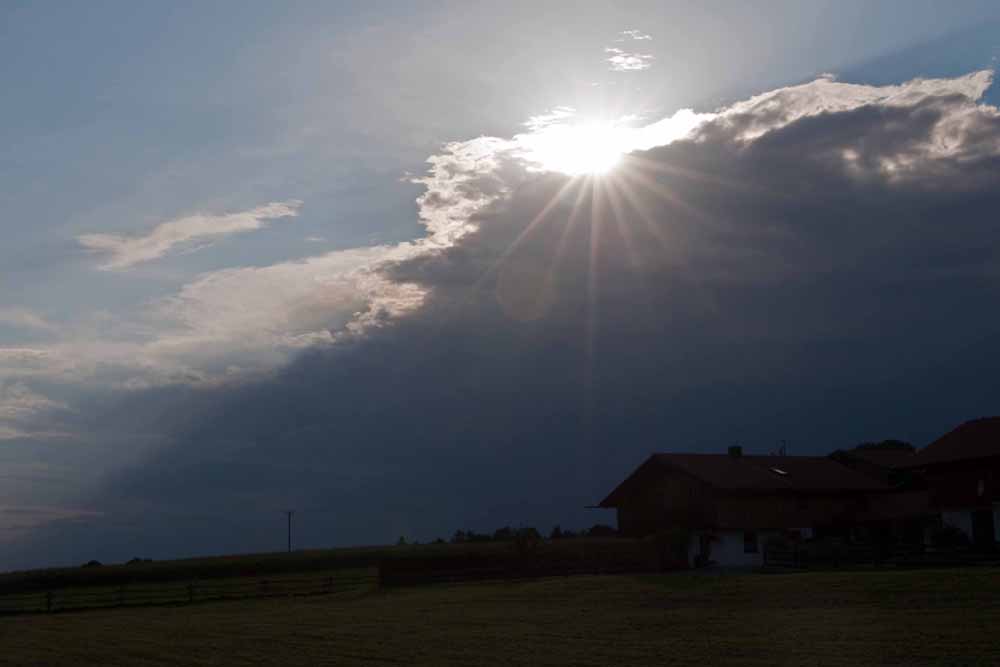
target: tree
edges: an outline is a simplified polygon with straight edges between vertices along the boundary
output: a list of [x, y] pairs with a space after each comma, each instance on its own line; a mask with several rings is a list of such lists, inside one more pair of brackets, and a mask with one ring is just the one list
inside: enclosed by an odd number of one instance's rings
[[907, 442], [895, 439], [889, 439], [878, 442], [871, 441], [858, 444], [856, 450], [875, 451], [907, 451], [911, 452], [915, 451], [915, 447], [911, 444]]
[[518, 530], [514, 537], [515, 549], [520, 556], [529, 556], [534, 554], [537, 550], [542, 541], [540, 533], [533, 527], [525, 527]]
[[506, 526], [496, 530], [493, 535], [493, 540], [498, 541], [507, 541], [512, 539], [516, 536], [513, 530], [510, 526]]

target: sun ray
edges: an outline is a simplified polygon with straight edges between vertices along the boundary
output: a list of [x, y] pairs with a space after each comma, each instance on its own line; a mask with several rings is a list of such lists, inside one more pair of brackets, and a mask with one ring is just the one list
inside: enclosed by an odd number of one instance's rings
[[704, 213], [683, 200], [680, 196], [660, 182], [652, 178], [648, 175], [636, 170], [623, 169], [621, 173], [623, 178], [631, 179], [651, 193], [667, 202], [680, 208], [685, 212], [702, 222], [706, 222], [708, 218]]
[[601, 220], [603, 215], [600, 209], [601, 199], [592, 179], [590, 183], [591, 204], [590, 209], [591, 217], [589, 233], [590, 246], [589, 251], [587, 286], [587, 324], [586, 329], [587, 339], [586, 344], [588, 384], [592, 389], [594, 381], [594, 363], [599, 325], [599, 313], [600, 301], [598, 277], [598, 270], [602, 228]]
[[[725, 178], [702, 171], [683, 167], [673, 164], [651, 160], [636, 153], [631, 153], [627, 156], [627, 160], [630, 165], [675, 177], [679, 177], [705, 184], [747, 194], [759, 195], [768, 193], [764, 188], [753, 186], [744, 182], [740, 182]], [[783, 192], [769, 192], [773, 196], [784, 196]]]
[[571, 208], [570, 215], [560, 234], [556, 249], [555, 255], [549, 269], [547, 278], [550, 282], [555, 280], [555, 274], [561, 266], [568, 244], [570, 236], [580, 217], [583, 201], [587, 191], [585, 183], [580, 182], [576, 199]]
[[667, 235], [658, 223], [653, 215], [648, 209], [645, 203], [642, 199], [635, 191], [627, 179], [621, 178], [616, 182], [622, 193], [625, 201], [637, 214], [651, 234], [657, 239], [664, 250], [673, 249]]
[[615, 226], [625, 246], [631, 266], [635, 270], [641, 266], [641, 259], [635, 247], [631, 229], [626, 224], [621, 198], [618, 189], [617, 179], [609, 177], [601, 180], [599, 184], [609, 203]]

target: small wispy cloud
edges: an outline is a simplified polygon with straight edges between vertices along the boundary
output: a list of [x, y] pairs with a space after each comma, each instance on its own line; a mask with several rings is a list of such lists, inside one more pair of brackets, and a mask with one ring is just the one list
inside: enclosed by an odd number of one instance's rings
[[38, 314], [28, 309], [18, 308], [0, 308], [0, 325], [7, 325], [22, 329], [29, 329], [48, 332], [55, 331], [57, 327]]
[[320, 243], [328, 241], [324, 236], [307, 236], [305, 239], [306, 242], [313, 243]]
[[637, 29], [630, 29], [628, 30], [623, 30], [620, 34], [618, 41], [633, 40], [641, 41], [646, 40], [652, 40], [652, 36]]
[[36, 364], [44, 361], [49, 357], [48, 352], [42, 349], [23, 347], [0, 347], [0, 369], [6, 364]]
[[0, 539], [6, 538], [11, 539], [30, 530], [52, 522], [81, 521], [91, 520], [103, 516], [102, 512], [88, 509], [53, 506], [25, 505], [0, 505]]
[[21, 382], [15, 382], [0, 386], [0, 440], [39, 438], [54, 438], [69, 437], [68, 433], [53, 429], [48, 421], [43, 425], [36, 423], [38, 417], [56, 412], [68, 411], [69, 407], [65, 404], [37, 393]]
[[628, 51], [615, 47], [607, 47], [604, 52], [608, 54], [607, 61], [610, 65], [610, 70], [619, 72], [632, 71], [642, 71], [651, 68], [654, 55]]
[[298, 199], [281, 202], [274, 202], [242, 212], [220, 215], [195, 214], [159, 224], [144, 236], [128, 236], [109, 234], [89, 234], [78, 237], [78, 242], [85, 248], [108, 256], [105, 262], [98, 267], [104, 270], [124, 270], [140, 263], [154, 260], [162, 257], [178, 247], [185, 247], [194, 242], [260, 229], [266, 225], [268, 220], [297, 216], [302, 204]]

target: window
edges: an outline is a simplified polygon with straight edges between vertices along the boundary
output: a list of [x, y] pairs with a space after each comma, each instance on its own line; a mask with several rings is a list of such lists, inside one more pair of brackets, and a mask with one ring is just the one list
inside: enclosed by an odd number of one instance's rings
[[744, 553], [758, 553], [758, 540], [757, 533], [752, 531], [746, 531], [744, 534]]

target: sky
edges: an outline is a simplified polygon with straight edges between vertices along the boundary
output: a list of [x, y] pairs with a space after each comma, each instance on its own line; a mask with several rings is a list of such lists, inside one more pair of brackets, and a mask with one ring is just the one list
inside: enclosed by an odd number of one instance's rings
[[591, 506], [653, 451], [769, 452], [785, 441], [792, 454], [822, 454], [866, 440], [900, 438], [922, 446], [966, 419], [996, 414], [1000, 239], [994, 231], [1000, 195], [1000, 114], [993, 71], [1000, 53], [1000, 9], [992, 2], [770, 2], [766, 11], [739, 3], [310, 3], [5, 3], [0, 6], [0, 257], [0, 569], [282, 549], [286, 509], [296, 509], [296, 546], [315, 547], [417, 540], [508, 525], [582, 527], [615, 519]]

